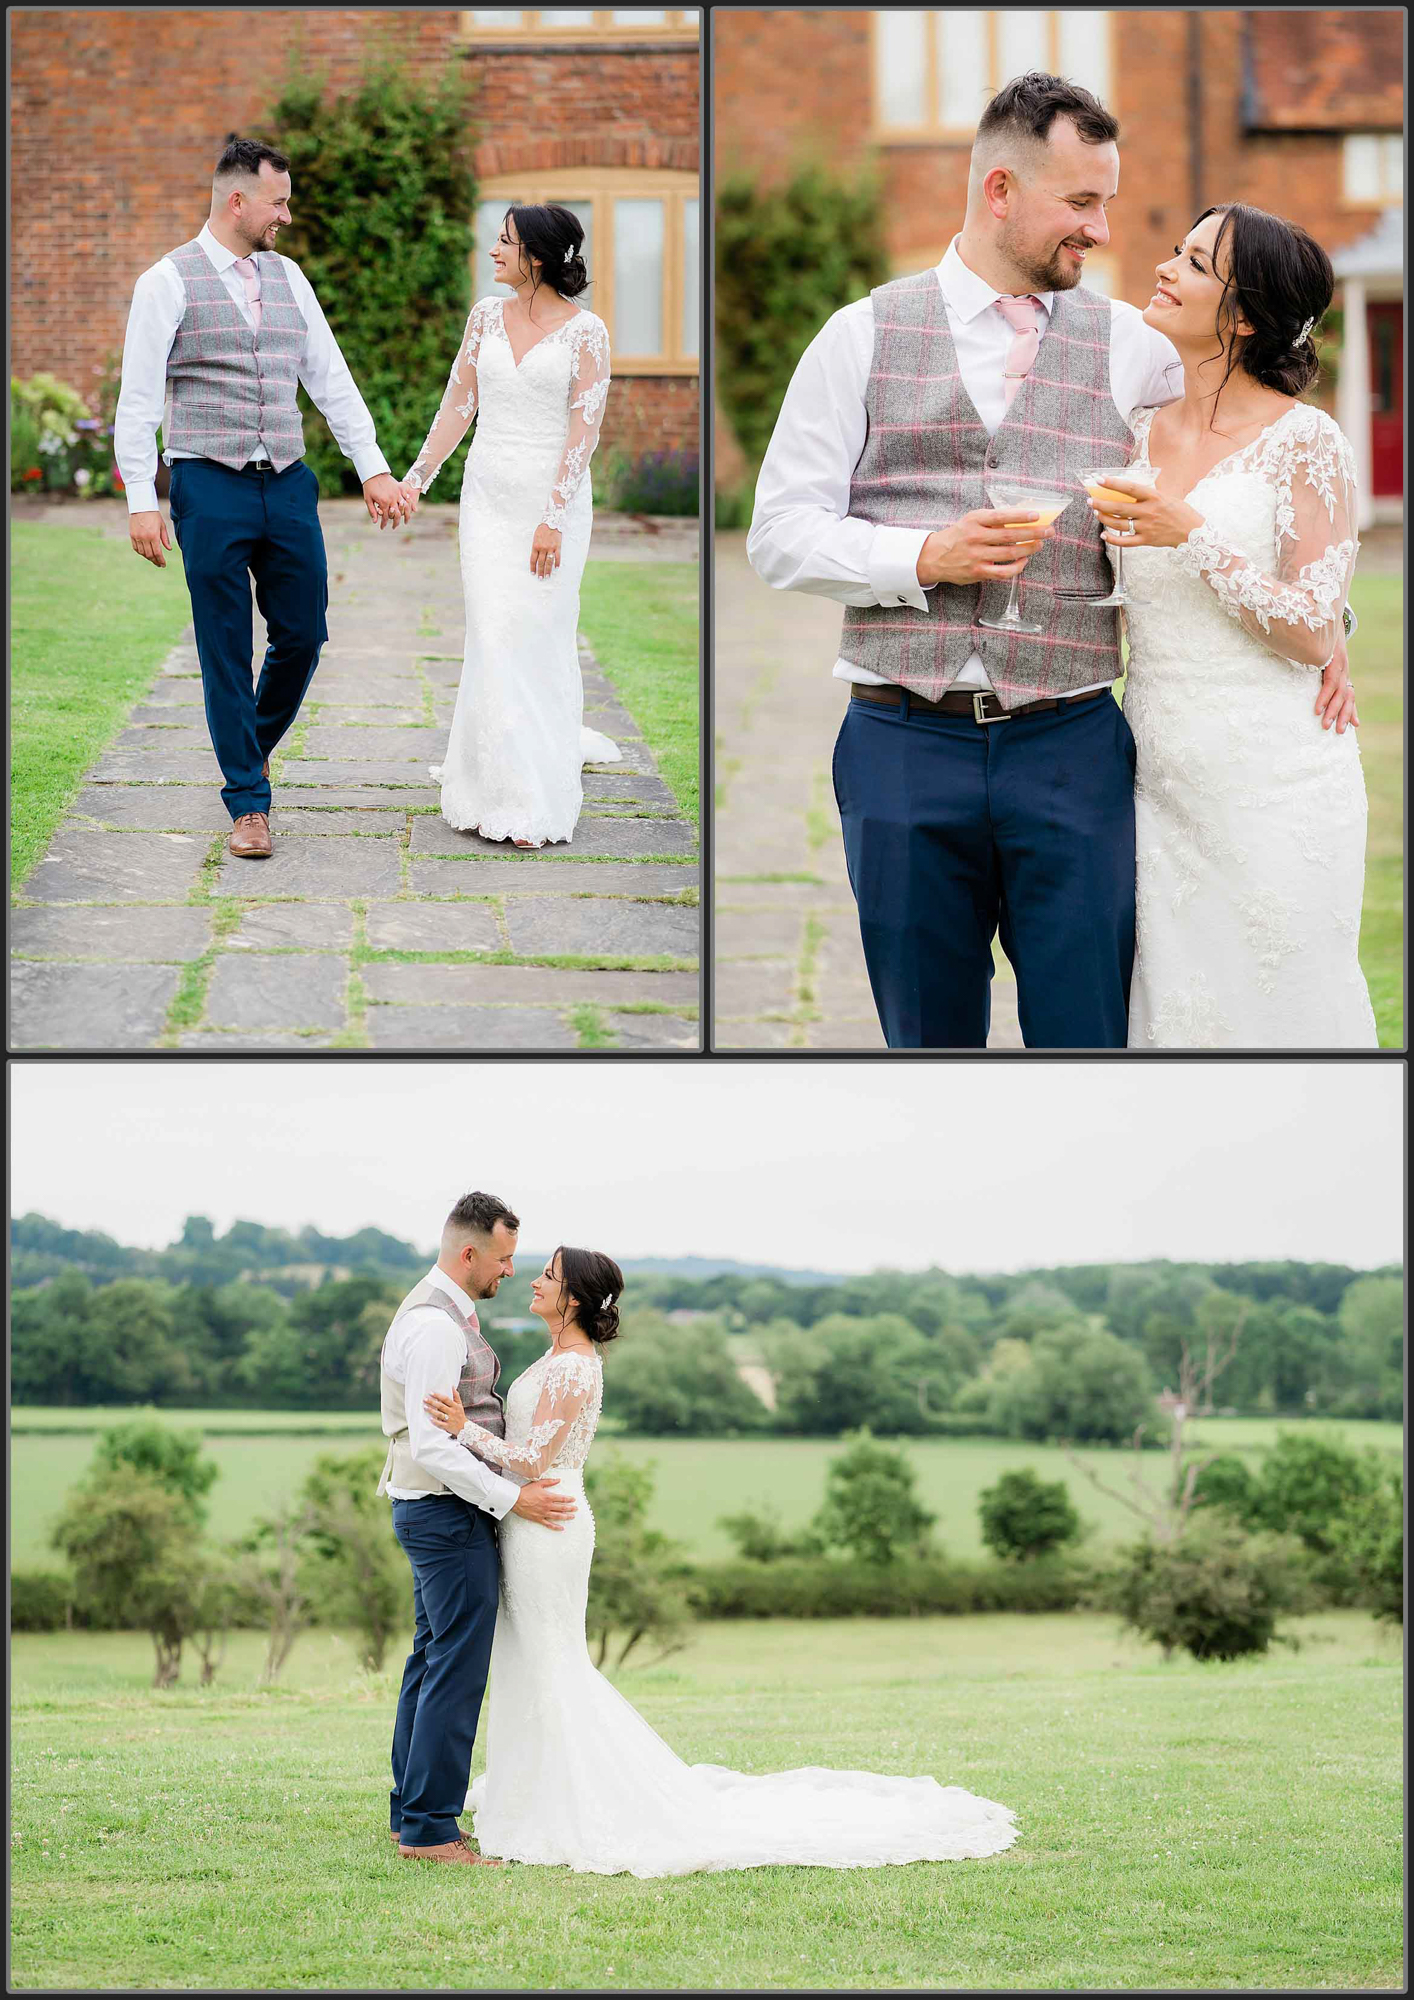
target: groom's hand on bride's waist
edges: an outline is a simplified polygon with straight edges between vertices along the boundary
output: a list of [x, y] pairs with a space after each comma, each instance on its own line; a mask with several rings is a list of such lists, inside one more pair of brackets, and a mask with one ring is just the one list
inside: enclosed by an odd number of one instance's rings
[[560, 1483], [555, 1479], [547, 1477], [532, 1482], [521, 1488], [517, 1499], [510, 1510], [523, 1518], [556, 1531], [561, 1531], [576, 1511], [576, 1502], [571, 1497], [551, 1491]]
[[957, 585], [1010, 578], [1021, 571], [1039, 544], [1055, 538], [1055, 526], [1039, 527], [1027, 534], [1017, 524], [1035, 522], [1038, 516], [1021, 508], [1000, 509], [989, 508], [971, 511], [949, 525], [929, 534], [919, 553], [915, 572], [924, 589], [942, 582]]

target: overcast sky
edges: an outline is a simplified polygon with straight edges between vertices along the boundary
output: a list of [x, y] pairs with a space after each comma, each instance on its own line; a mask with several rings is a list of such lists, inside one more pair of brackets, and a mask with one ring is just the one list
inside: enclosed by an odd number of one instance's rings
[[1370, 1267], [1402, 1256], [1402, 1080], [1399, 1065], [1271, 1061], [1235, 1064], [909, 1062], [627, 1063], [588, 1059], [575, 1063], [414, 1062], [12, 1064], [12, 1205], [151, 1248], [171, 1242], [189, 1213], [343, 1234], [370, 1224], [427, 1246], [453, 1200], [471, 1186], [493, 1190], [520, 1211], [527, 1250], [571, 1240], [623, 1256], [696, 1254], [845, 1272], [936, 1264], [957, 1271], [1161, 1257], [1204, 1260], [1295, 1258]]

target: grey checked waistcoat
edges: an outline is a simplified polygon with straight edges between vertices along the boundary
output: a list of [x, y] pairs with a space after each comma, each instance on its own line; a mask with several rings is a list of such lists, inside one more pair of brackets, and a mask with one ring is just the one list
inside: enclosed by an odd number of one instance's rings
[[296, 398], [299, 364], [307, 328], [277, 253], [256, 254], [261, 286], [261, 324], [258, 334], [247, 322], [197, 239], [168, 254], [186, 286], [186, 307], [167, 360], [167, 394], [163, 420], [163, 445], [238, 469], [251, 459], [259, 441], [279, 473], [304, 455], [302, 421]]
[[[409, 1309], [428, 1304], [444, 1311], [466, 1339], [466, 1356], [456, 1389], [469, 1419], [499, 1437], [505, 1434], [504, 1406], [496, 1388], [500, 1363], [473, 1320], [467, 1319], [452, 1296], [425, 1278], [403, 1299], [390, 1325], [389, 1333]], [[377, 1490], [381, 1495], [389, 1485], [410, 1491], [440, 1494], [451, 1490], [414, 1458], [409, 1445], [404, 1388], [383, 1366], [380, 1370], [381, 1429], [391, 1441]]]
[[1056, 522], [1056, 538], [1033, 556], [1020, 576], [1022, 616], [1046, 627], [1040, 635], [1007, 636], [976, 628], [978, 615], [998, 616], [1006, 603], [1008, 583], [933, 586], [924, 612], [907, 605], [846, 608], [841, 657], [932, 700], [953, 683], [972, 651], [978, 651], [1003, 707], [1100, 683], [1121, 673], [1116, 613], [1057, 599], [1055, 588], [1106, 596], [1112, 581], [1108, 558], [1078, 480], [1085, 469], [1128, 458], [1133, 435], [1113, 402], [1109, 366], [1110, 302], [1081, 288], [1058, 293], [1034, 365], [991, 438], [963, 383], [937, 272], [931, 270], [874, 289], [874, 351], [865, 398], [869, 433], [851, 482], [850, 515], [874, 522], [934, 530], [989, 502], [987, 476], [1029, 477], [1075, 489], [1074, 502]]

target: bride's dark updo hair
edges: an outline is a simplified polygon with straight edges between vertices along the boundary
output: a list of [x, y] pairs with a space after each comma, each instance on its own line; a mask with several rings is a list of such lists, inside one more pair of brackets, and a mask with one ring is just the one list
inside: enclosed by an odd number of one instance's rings
[[561, 1264], [561, 1303], [567, 1295], [573, 1301], [579, 1326], [596, 1345], [604, 1346], [617, 1337], [619, 1328], [619, 1300], [625, 1283], [619, 1266], [606, 1255], [590, 1250], [561, 1245], [555, 1253]]
[[568, 300], [578, 297], [589, 284], [586, 264], [580, 252], [584, 237], [583, 226], [571, 211], [558, 204], [511, 205], [506, 216], [514, 221], [519, 241], [526, 255], [539, 261], [542, 267], [539, 282], [546, 284]]
[[[1229, 357], [1223, 386], [1238, 367], [1266, 388], [1295, 398], [1318, 376], [1319, 361], [1314, 337], [1334, 295], [1334, 271], [1326, 251], [1303, 229], [1255, 206], [1237, 203], [1212, 206], [1196, 219], [1195, 227], [1213, 213], [1221, 216], [1212, 254], [1216, 271], [1226, 245], [1227, 274], [1217, 316], [1217, 332]], [[1238, 338], [1235, 331], [1239, 315], [1253, 328], [1250, 336]]]

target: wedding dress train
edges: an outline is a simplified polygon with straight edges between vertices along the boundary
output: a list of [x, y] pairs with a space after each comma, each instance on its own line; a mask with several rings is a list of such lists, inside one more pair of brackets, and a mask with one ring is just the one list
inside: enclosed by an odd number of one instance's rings
[[[1129, 1045], [1150, 1048], [1367, 1048], [1377, 1046], [1375, 1022], [1358, 957], [1367, 809], [1356, 734], [1323, 730], [1313, 708], [1320, 669], [1306, 654], [1328, 660], [1337, 642], [1358, 544], [1353, 459], [1335, 421], [1313, 406], [1298, 404], [1210, 470], [1187, 497], [1206, 519], [1181, 547], [1125, 550], [1129, 660], [1124, 707], [1136, 744], [1136, 956], [1131, 987]], [[1133, 414], [1134, 464], [1147, 466], [1152, 409]]]
[[585, 1612], [595, 1532], [582, 1477], [601, 1406], [602, 1367], [597, 1354], [548, 1353], [510, 1385], [503, 1441], [468, 1423], [458, 1435], [477, 1454], [529, 1477], [549, 1470], [580, 1504], [566, 1531], [556, 1534], [509, 1514], [500, 1525], [501, 1598], [491, 1663], [486, 1771], [471, 1787], [469, 1798], [479, 1847], [485, 1855], [600, 1874], [627, 1873], [644, 1878], [780, 1864], [845, 1868], [996, 1855], [1014, 1842], [1017, 1828], [1009, 1808], [927, 1777], [902, 1777], [808, 1767], [770, 1775], [747, 1775], [713, 1764], [687, 1766], [590, 1662], [586, 1645]]
[[[577, 647], [579, 593], [593, 523], [589, 462], [598, 440], [610, 380], [607, 330], [595, 315], [583, 310], [534, 342], [517, 364], [503, 324], [503, 299], [494, 295], [473, 306], [438, 414], [408, 479], [423, 490], [475, 418], [478, 428], [466, 458], [459, 519], [459, 548], [466, 609], [465, 656], [445, 760], [430, 772], [441, 784], [441, 811], [448, 823], [495, 840], [512, 839], [536, 844], [570, 841], [582, 807], [581, 765], [622, 761], [617, 743], [582, 724], [583, 690]], [[561, 563], [547, 579], [529, 569], [533, 536], [541, 523], [562, 532]]]

